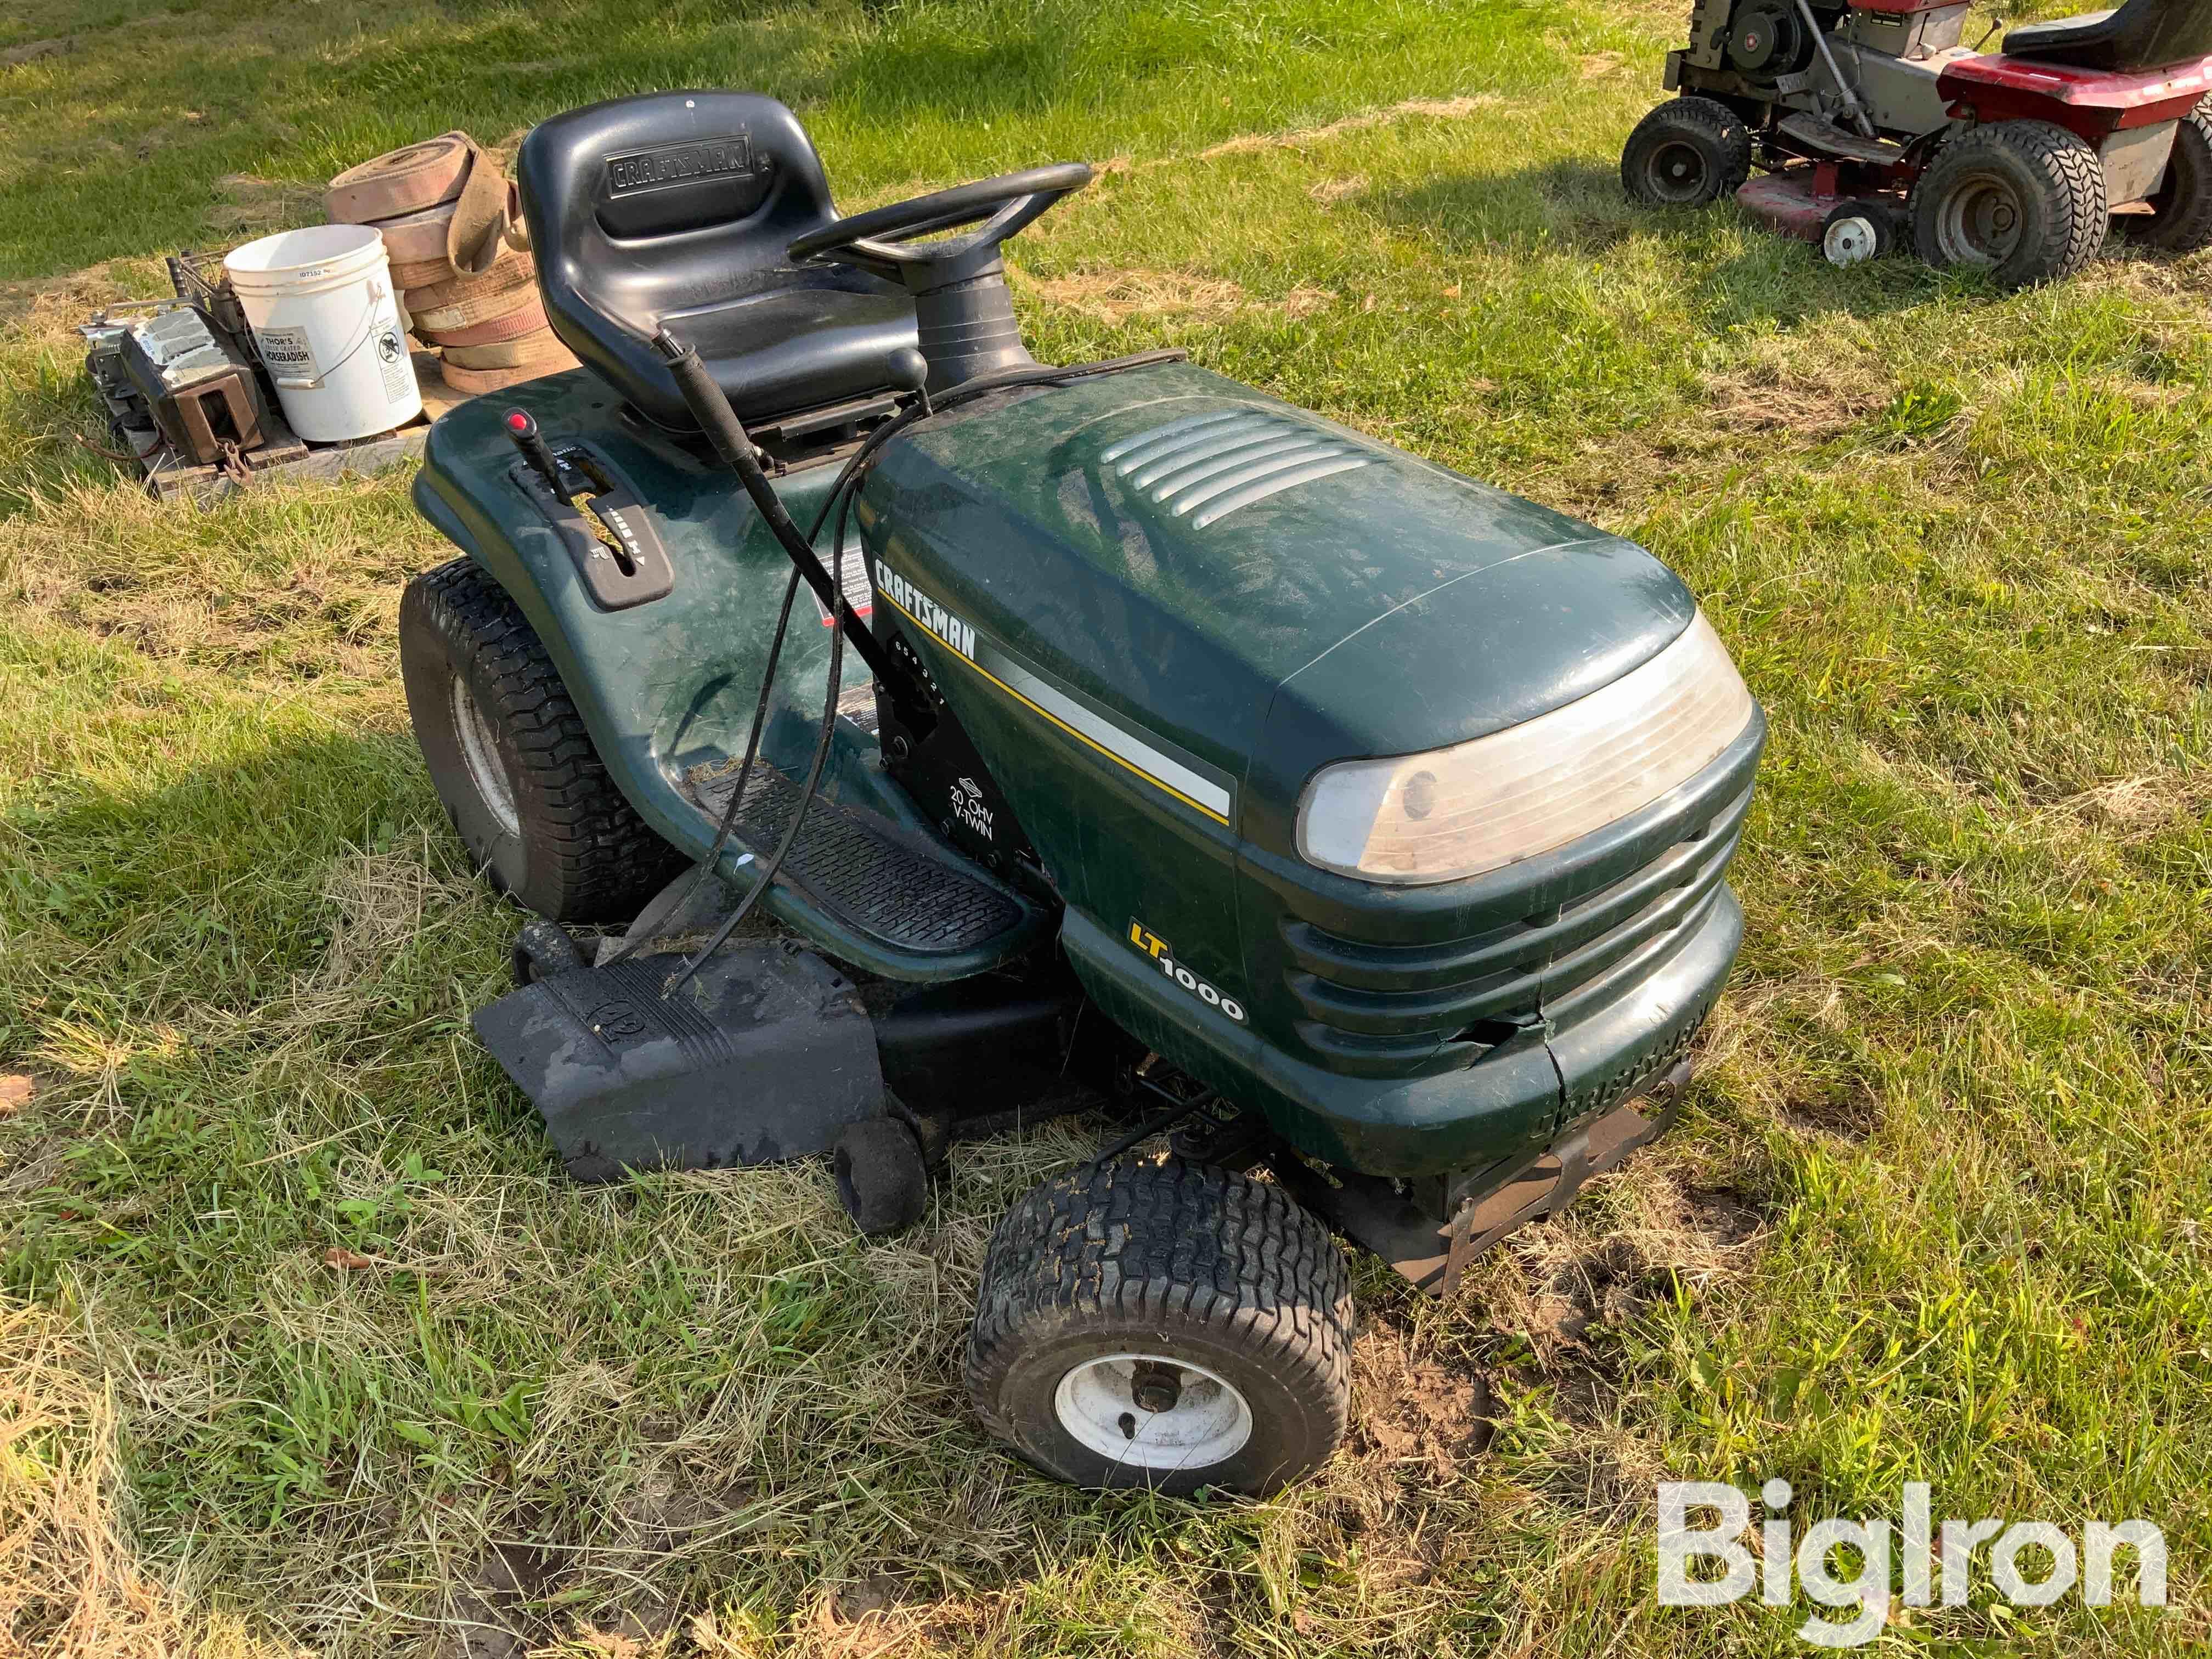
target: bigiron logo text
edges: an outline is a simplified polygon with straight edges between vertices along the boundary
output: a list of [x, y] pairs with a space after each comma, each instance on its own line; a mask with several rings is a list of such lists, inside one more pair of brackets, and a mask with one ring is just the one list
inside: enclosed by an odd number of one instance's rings
[[1176, 960], [1170, 945], [1133, 918], [1128, 927], [1127, 941], [1153, 961], [1167, 978], [1237, 1023], [1243, 1023], [1247, 1016], [1240, 1003], [1223, 993]]
[[975, 634], [973, 626], [945, 609], [933, 599], [896, 573], [879, 558], [876, 567], [877, 584], [889, 599], [923, 627], [963, 656], [973, 661]]

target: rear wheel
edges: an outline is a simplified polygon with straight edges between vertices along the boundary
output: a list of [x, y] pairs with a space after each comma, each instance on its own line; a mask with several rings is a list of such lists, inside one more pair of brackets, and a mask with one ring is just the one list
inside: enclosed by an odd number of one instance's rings
[[1278, 1188], [1224, 1170], [1171, 1158], [1085, 1166], [1044, 1182], [1014, 1205], [993, 1236], [965, 1365], [969, 1395], [985, 1425], [1045, 1472], [1084, 1487], [1143, 1486], [1176, 1495], [1207, 1487], [1262, 1495], [1316, 1468], [1334, 1452], [1346, 1426], [1352, 1309], [1347, 1263], [1325, 1227]]
[[2103, 166], [2094, 149], [2075, 135], [2049, 123], [2014, 121], [1978, 127], [1943, 144], [1913, 189], [1914, 236], [1920, 254], [1935, 265], [1985, 269], [2005, 287], [2026, 286], [2076, 275], [2098, 254], [2109, 222]]
[[1731, 194], [1748, 179], [1752, 163], [1752, 132], [1741, 115], [1717, 100], [1692, 95], [1680, 97], [1650, 112], [1632, 131], [1621, 156], [1620, 171], [1624, 188], [1633, 199], [1648, 205], [1703, 207]]
[[2149, 198], [2150, 213], [2118, 216], [2113, 222], [2130, 241], [2172, 253], [2193, 252], [2212, 245], [2212, 98], [2209, 98], [2178, 122], [2172, 153], [2160, 188]]
[[435, 788], [473, 860], [495, 886], [555, 921], [624, 921], [683, 865], [681, 856], [649, 829], [617, 789], [542, 643], [513, 599], [479, 566], [460, 559], [413, 578], [402, 598], [398, 647], [411, 723]]

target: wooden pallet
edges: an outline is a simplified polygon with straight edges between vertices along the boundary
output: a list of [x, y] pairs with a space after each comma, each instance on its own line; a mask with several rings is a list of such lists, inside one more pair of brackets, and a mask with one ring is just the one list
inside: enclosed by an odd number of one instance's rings
[[[266, 479], [332, 480], [349, 475], [366, 477], [422, 452], [429, 426], [438, 416], [467, 398], [445, 384], [435, 356], [417, 350], [411, 357], [423, 404], [422, 413], [398, 429], [365, 439], [331, 444], [311, 443], [296, 437], [273, 404], [269, 412], [269, 430], [264, 443], [240, 457], [246, 471], [243, 479], [218, 465], [194, 463], [161, 441], [137, 456], [149, 493], [162, 501], [189, 499], [204, 507]], [[110, 413], [120, 412], [110, 399]]]

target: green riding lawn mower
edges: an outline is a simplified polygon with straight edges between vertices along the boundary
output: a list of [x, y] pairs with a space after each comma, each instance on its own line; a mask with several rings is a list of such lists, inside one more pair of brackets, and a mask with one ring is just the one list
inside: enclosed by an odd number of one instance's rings
[[1450, 1289], [1471, 1258], [1668, 1127], [1743, 925], [1726, 884], [1765, 731], [1762, 714], [1684, 585], [1642, 549], [1158, 352], [1056, 368], [1024, 349], [1000, 245], [1091, 177], [1081, 164], [1040, 167], [839, 219], [814, 149], [787, 109], [757, 94], [700, 91], [633, 97], [559, 115], [528, 135], [518, 172], [549, 318], [585, 368], [452, 410], [432, 429], [415, 499], [465, 556], [410, 582], [400, 612], [403, 667], [414, 726], [440, 795], [482, 872], [538, 916], [515, 944], [517, 986], [474, 1019], [578, 1178], [828, 1155], [845, 1206], [870, 1234], [910, 1224], [957, 1143], [1079, 1109], [1116, 1114], [1111, 1143], [1017, 1202], [990, 1242], [965, 1367], [981, 1421], [1043, 1470], [1085, 1486], [1267, 1492], [1323, 1462], [1346, 1428], [1352, 1309], [1340, 1233], [1431, 1289]]
[[1731, 196], [1769, 229], [1814, 244], [1832, 264], [1849, 264], [1910, 248], [1936, 266], [1979, 268], [2008, 288], [2072, 276], [2098, 255], [2111, 231], [2153, 251], [2188, 254], [2212, 245], [2212, 0], [2130, 0], [2112, 9], [2006, 28], [1996, 52], [1964, 44], [1969, 0], [1694, 0], [1687, 45], [1668, 55], [1664, 85], [1680, 95], [1648, 113], [1624, 147], [1620, 174], [1630, 196], [1650, 205], [1702, 206]]

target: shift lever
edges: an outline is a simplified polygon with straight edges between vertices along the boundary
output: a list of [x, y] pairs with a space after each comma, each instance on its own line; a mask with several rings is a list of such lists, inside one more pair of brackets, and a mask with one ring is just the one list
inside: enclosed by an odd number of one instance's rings
[[544, 482], [556, 501], [565, 502], [579, 514], [594, 538], [606, 547], [626, 577], [637, 574], [636, 554], [630, 535], [618, 532], [594, 507], [594, 491], [589, 485], [572, 490], [563, 482], [562, 464], [544, 440], [535, 419], [523, 409], [511, 409], [503, 418], [506, 428], [526, 465]]
[[557, 499], [565, 499], [559, 461], [545, 441], [535, 419], [524, 410], [510, 408], [504, 418], [507, 431], [524, 459], [542, 479]]

